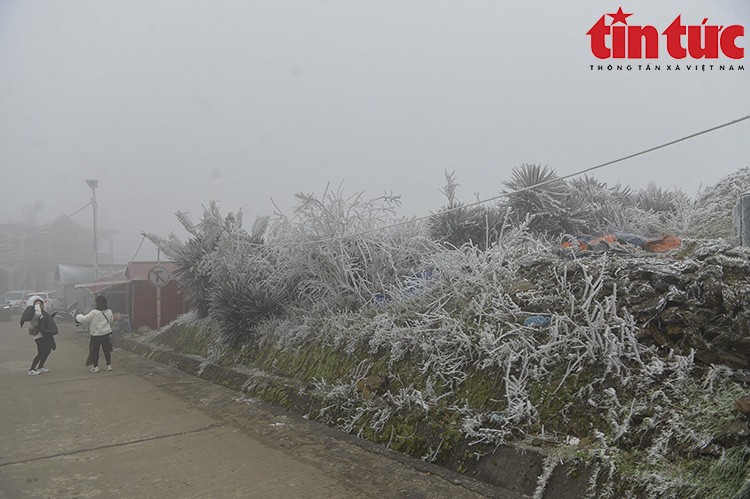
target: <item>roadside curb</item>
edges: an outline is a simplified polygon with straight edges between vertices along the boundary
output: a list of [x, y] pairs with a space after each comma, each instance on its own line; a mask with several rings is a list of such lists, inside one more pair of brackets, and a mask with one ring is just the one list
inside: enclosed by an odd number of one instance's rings
[[[333, 434], [369, 451], [387, 455], [391, 458], [425, 472], [440, 475], [471, 490], [489, 497], [531, 497], [534, 493], [539, 478], [545, 471], [546, 452], [539, 448], [504, 445], [499, 447], [492, 453], [478, 457], [470, 477], [460, 471], [424, 461], [386, 448], [379, 444], [343, 432], [318, 422], [318, 424]], [[303, 384], [291, 379], [272, 375], [262, 371], [241, 366], [224, 366], [209, 362], [205, 357], [172, 351], [119, 335], [112, 339], [115, 346], [205, 380], [251, 396], [255, 396], [274, 407], [297, 414], [306, 414], [308, 401]], [[547, 483], [543, 497], [553, 497], [561, 499], [572, 499], [585, 495], [588, 476], [584, 472], [571, 477], [572, 466], [559, 462], [547, 478]], [[503, 489], [503, 495], [497, 496], [497, 488]], [[282, 404], [275, 403], [281, 398], [286, 403]]]

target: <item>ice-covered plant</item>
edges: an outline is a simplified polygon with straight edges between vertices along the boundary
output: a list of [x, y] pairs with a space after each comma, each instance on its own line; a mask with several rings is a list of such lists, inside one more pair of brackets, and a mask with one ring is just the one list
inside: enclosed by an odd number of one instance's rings
[[262, 321], [281, 313], [286, 295], [286, 289], [269, 287], [266, 281], [256, 279], [249, 273], [235, 273], [230, 275], [225, 279], [215, 282], [211, 290], [211, 307], [210, 316], [219, 326], [222, 343], [229, 345], [234, 345], [247, 342], [252, 339], [257, 325]]
[[166, 238], [152, 234], [144, 234], [170, 258], [175, 262], [177, 267], [176, 276], [186, 299], [198, 313], [200, 317], [205, 317], [209, 314], [210, 294], [210, 284], [212, 268], [206, 262], [207, 257], [215, 252], [223, 233], [237, 233], [242, 230], [242, 215], [240, 211], [236, 215], [230, 212], [225, 218], [221, 214], [216, 201], [210, 201], [209, 206], [204, 208], [203, 218], [197, 224], [192, 222], [186, 213], [179, 212], [175, 215], [190, 235], [186, 242], [182, 242], [176, 235], [171, 234]]
[[211, 201], [204, 211], [202, 220], [195, 225], [184, 213], [178, 213], [177, 217], [191, 236], [184, 243], [173, 234], [166, 239], [150, 234], [146, 235], [155, 243], [176, 263], [178, 283], [186, 298], [199, 318], [211, 317], [218, 326], [220, 337], [224, 344], [234, 344], [246, 338], [252, 331], [252, 326], [261, 320], [275, 314], [280, 310], [284, 293], [266, 280], [269, 272], [264, 275], [258, 262], [263, 260], [257, 256], [261, 253], [264, 234], [268, 224], [268, 217], [258, 217], [249, 234], [242, 228], [242, 212], [222, 216], [216, 202]]
[[564, 180], [559, 180], [554, 170], [548, 167], [535, 164], [524, 164], [512, 170], [512, 178], [502, 184], [507, 188], [504, 203], [512, 219], [519, 223], [529, 219], [529, 228], [534, 231], [555, 235], [567, 232], [575, 232], [584, 224], [585, 206], [574, 194]]
[[695, 204], [695, 212], [690, 229], [690, 236], [697, 238], [725, 238], [731, 240], [736, 240], [736, 234], [732, 218], [733, 209], [742, 193], [750, 192], [750, 167], [744, 167], [726, 176], [714, 185], [706, 188], [697, 197]]
[[447, 204], [443, 207], [428, 220], [427, 229], [430, 238], [453, 248], [458, 248], [465, 244], [471, 244], [482, 249], [486, 249], [496, 242], [504, 227], [507, 223], [505, 209], [499, 205], [466, 206], [455, 196], [458, 185], [454, 172], [445, 172], [446, 185], [442, 191], [447, 199]]
[[398, 197], [387, 195], [368, 199], [361, 193], [346, 197], [341, 188], [334, 190], [328, 188], [320, 195], [298, 194], [299, 203], [292, 218], [278, 212], [269, 230], [268, 245], [274, 255], [276, 272], [288, 282], [294, 283], [296, 301], [307, 305], [322, 304], [335, 309], [355, 308], [372, 301], [394, 283], [421, 270], [424, 257], [434, 251], [437, 245], [424, 236], [422, 228], [417, 224], [408, 227], [400, 226], [382, 229], [385, 225], [392, 225], [400, 221], [394, 214], [399, 202]]

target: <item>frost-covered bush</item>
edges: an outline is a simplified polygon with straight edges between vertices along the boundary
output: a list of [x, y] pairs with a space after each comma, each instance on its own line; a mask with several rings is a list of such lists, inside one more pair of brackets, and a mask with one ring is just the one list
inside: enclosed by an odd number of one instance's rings
[[[694, 460], [693, 464], [706, 472], [696, 476], [689, 467], [675, 465], [707, 445], [722, 427], [733, 419], [733, 401], [744, 392], [727, 368], [696, 369], [692, 353], [663, 352], [638, 340], [639, 327], [627, 309], [621, 306], [616, 279], [617, 265], [605, 257], [561, 262], [550, 253], [548, 243], [524, 231], [516, 231], [485, 252], [465, 246], [459, 251], [438, 251], [430, 261], [435, 277], [416, 294], [375, 309], [325, 315], [315, 321], [308, 318], [304, 329], [291, 334], [288, 322], [276, 337], [285, 335], [286, 347], [314, 340], [355, 354], [365, 346], [373, 357], [384, 355], [403, 378], [391, 383], [391, 390], [375, 400], [361, 398], [353, 385], [369, 373], [359, 368], [351, 372], [351, 379], [317, 380], [316, 396], [321, 400], [320, 418], [355, 434], [387, 432], [396, 418], [411, 417], [428, 420], [448, 412], [459, 418], [459, 430], [470, 443], [494, 446], [510, 440], [540, 438], [564, 447], [572, 436], [589, 441], [576, 455], [592, 466], [590, 497], [643, 494], [661, 497], [719, 497], [732, 487], [720, 482], [730, 472], [734, 486], [743, 476], [748, 456], [732, 450], [725, 463], [712, 459]], [[461, 398], [477, 376], [498, 380], [488, 399], [479, 402]], [[522, 325], [530, 307], [544, 308], [551, 324], [542, 330]], [[424, 454], [425, 459], [438, 459], [440, 444]]]
[[574, 194], [566, 182], [558, 179], [557, 175], [553, 169], [535, 164], [524, 164], [512, 170], [512, 178], [504, 183], [506, 196], [504, 203], [512, 220], [519, 224], [529, 220], [529, 228], [533, 231], [554, 235], [570, 232], [578, 232], [584, 224], [585, 211], [587, 207]]
[[447, 199], [447, 204], [443, 207], [428, 220], [427, 229], [430, 238], [452, 248], [458, 248], [467, 243], [471, 244], [481, 249], [486, 249], [497, 241], [504, 226], [508, 224], [505, 209], [500, 205], [466, 206], [457, 199], [456, 192], [458, 185], [454, 173], [445, 172], [446, 186], [442, 191]]
[[[449, 203], [425, 224], [398, 225], [402, 221], [395, 215], [400, 198], [387, 195], [367, 200], [361, 193], [346, 197], [341, 189], [326, 189], [320, 196], [298, 194], [299, 203], [291, 217], [278, 213], [271, 223], [266, 217], [257, 220], [250, 235], [242, 227], [242, 214], [222, 216], [214, 201], [205, 209], [202, 220], [195, 224], [183, 213], [176, 214], [190, 236], [184, 243], [173, 235], [166, 238], [149, 235], [178, 266], [178, 281], [188, 301], [203, 318], [210, 314], [212, 300], [225, 307], [226, 290], [238, 286], [248, 286], [248, 292], [260, 301], [269, 300], [267, 310], [278, 310], [276, 301], [288, 306], [353, 309], [381, 299], [406, 278], [429, 269], [429, 256], [442, 251], [435, 242], [447, 248], [459, 248], [464, 244], [484, 252], [498, 243], [510, 229], [523, 225], [532, 234], [555, 237], [563, 233], [594, 233], [629, 232], [649, 237], [667, 234], [730, 237], [733, 233], [729, 215], [739, 193], [750, 188], [750, 169], [743, 169], [724, 179], [694, 201], [679, 191], [667, 191], [652, 184], [637, 193], [619, 184], [611, 187], [590, 177], [567, 181], [559, 180], [553, 169], [526, 164], [513, 170], [512, 178], [504, 184], [509, 190], [501, 203], [491, 206], [463, 206], [456, 198], [457, 183], [453, 174], [446, 174], [447, 183], [444, 191]], [[218, 282], [224, 291], [212, 293]], [[397, 225], [386, 230], [381, 227]]]
[[428, 231], [430, 238], [452, 248], [457, 248], [465, 244], [470, 244], [481, 249], [486, 249], [497, 241], [503, 228], [507, 223], [504, 210], [500, 207], [494, 206], [485, 207], [481, 206], [465, 206], [459, 202], [448, 204], [430, 218]]
[[[616, 184], [612, 187], [592, 177], [585, 176], [562, 182], [554, 183], [557, 203], [548, 200], [543, 204], [544, 197], [538, 201], [536, 210], [549, 209], [556, 210], [558, 221], [548, 215], [545, 231], [550, 234], [558, 234], [565, 231], [575, 233], [603, 234], [616, 232], [637, 234], [647, 237], [654, 237], [673, 232], [680, 224], [680, 216], [684, 216], [689, 205], [687, 196], [680, 191], [669, 191], [651, 184], [645, 189], [635, 192], [629, 187]], [[553, 170], [539, 171], [539, 167], [524, 166], [513, 185], [517, 188], [556, 178]], [[531, 223], [531, 229], [537, 228], [538, 224]], [[512, 203], [514, 195], [509, 198]], [[529, 209], [532, 214], [537, 212]]]
[[671, 191], [657, 186], [654, 182], [650, 182], [646, 188], [639, 191], [635, 196], [638, 207], [643, 210], [663, 214], [668, 214], [673, 213], [677, 210], [678, 204], [684, 200], [687, 196], [680, 190], [675, 190]]
[[176, 278], [186, 299], [202, 318], [209, 315], [210, 295], [210, 283], [213, 269], [208, 257], [215, 253], [223, 234], [235, 234], [241, 231], [242, 221], [241, 212], [236, 215], [229, 213], [225, 218], [221, 215], [216, 201], [211, 201], [208, 207], [204, 207], [203, 219], [196, 224], [191, 221], [186, 214], [178, 212], [177, 217], [190, 236], [187, 241], [183, 242], [172, 233], [166, 238], [152, 234], [145, 235], [153, 242], [170, 258], [176, 263]]
[[736, 241], [737, 237], [732, 218], [733, 209], [742, 193], [750, 192], [750, 167], [745, 167], [723, 178], [716, 184], [707, 188], [697, 196], [695, 204], [695, 213], [690, 229], [690, 236], [696, 238], [723, 238]]
[[208, 290], [210, 300], [209, 315], [219, 326], [220, 338], [224, 344], [231, 345], [250, 341], [254, 337], [255, 327], [262, 321], [281, 313], [285, 304], [290, 300], [293, 290], [291, 284], [280, 277], [276, 268], [273, 249], [265, 244], [264, 237], [269, 221], [268, 217], [259, 217], [253, 225], [250, 234], [241, 228], [241, 217], [238, 224], [220, 235], [214, 251], [204, 257], [203, 268], [210, 269], [210, 283]]
[[280, 311], [286, 289], [274, 286], [268, 278], [274, 271], [262, 265], [263, 236], [268, 224], [268, 218], [258, 217], [249, 234], [242, 228], [242, 213], [229, 213], [226, 217], [222, 216], [216, 202], [211, 201], [208, 207], [204, 207], [203, 219], [195, 225], [184, 213], [178, 213], [177, 217], [191, 236], [183, 243], [173, 233], [166, 239], [150, 234], [146, 236], [159, 246], [177, 265], [176, 275], [179, 285], [187, 300], [200, 318], [210, 317], [218, 324], [221, 337], [227, 344], [234, 344], [249, 336], [255, 323]]
[[259, 280], [249, 273], [238, 272], [230, 275], [226, 278], [215, 282], [211, 290], [211, 309], [210, 316], [219, 326], [222, 344], [235, 345], [248, 342], [253, 339], [256, 326], [262, 321], [281, 313], [287, 295], [285, 289], [268, 286], [266, 281]]
[[583, 232], [594, 234], [603, 234], [613, 232], [624, 232], [641, 233], [643, 229], [643, 213], [637, 209], [635, 197], [632, 190], [619, 184], [610, 187], [605, 183], [588, 176], [571, 179], [569, 185], [573, 195], [585, 209], [582, 215], [583, 221], [581, 228]]
[[[678, 191], [667, 191], [654, 185], [639, 191], [586, 178], [562, 182], [548, 169], [526, 164], [505, 187], [518, 191], [551, 180], [551, 184], [508, 196], [496, 212], [474, 207], [437, 212], [427, 224], [402, 224], [395, 212], [399, 199], [388, 195], [372, 199], [327, 189], [320, 195], [298, 195], [299, 203], [293, 215], [258, 221], [251, 235], [241, 229], [241, 219], [224, 217], [209, 209], [202, 223], [189, 229], [194, 248], [170, 239], [172, 254], [192, 264], [182, 286], [201, 286], [212, 323], [219, 325], [221, 344], [232, 345], [253, 340], [293, 364], [297, 352], [322, 364], [328, 355], [356, 367], [325, 366], [332, 377], [313, 375], [318, 418], [361, 436], [396, 432], [409, 422], [446, 418], [467, 442], [487, 450], [506, 441], [537, 439], [562, 446], [574, 440], [587, 442], [571, 452], [591, 466], [590, 497], [645, 494], [660, 497], [695, 497], [726, 492], [720, 477], [731, 475], [732, 484], [746, 469], [748, 454], [733, 447], [720, 459], [690, 460], [735, 416], [731, 404], [743, 391], [727, 368], [695, 366], [693, 352], [682, 344], [673, 350], [639, 338], [643, 310], [631, 310], [631, 306], [655, 306], [657, 315], [664, 305], [623, 299], [623, 293], [639, 294], [631, 278], [645, 289], [657, 284], [628, 270], [621, 256], [559, 257], [557, 233], [563, 232], [630, 232], [648, 236], [711, 229], [702, 216], [723, 211], [750, 173], [741, 170], [696, 202]], [[389, 375], [389, 388], [370, 399], [356, 387], [364, 376]], [[443, 439], [418, 450], [426, 460], [440, 460]], [[458, 208], [455, 177], [447, 174], [447, 208]], [[537, 491], [540, 497], [557, 461], [551, 458], [545, 465]], [[630, 265], [656, 268], [664, 256], [650, 255], [648, 261], [630, 257]], [[524, 323], [531, 316], [543, 316], [549, 324], [541, 329]], [[615, 480], [624, 478], [629, 493], [614, 489]]]
[[400, 199], [393, 196], [383, 196], [371, 199], [365, 199], [362, 193], [347, 197], [340, 188], [335, 191], [327, 188], [320, 196], [298, 194], [299, 203], [292, 218], [278, 213], [270, 227], [267, 245], [274, 258], [275, 272], [287, 282], [293, 283], [295, 300], [304, 306], [318, 305], [333, 308], [356, 308], [371, 302], [403, 278], [420, 271], [425, 256], [436, 250], [437, 246], [423, 235], [423, 228], [417, 224], [393, 227], [386, 230], [379, 230], [382, 226], [399, 222], [394, 213]]

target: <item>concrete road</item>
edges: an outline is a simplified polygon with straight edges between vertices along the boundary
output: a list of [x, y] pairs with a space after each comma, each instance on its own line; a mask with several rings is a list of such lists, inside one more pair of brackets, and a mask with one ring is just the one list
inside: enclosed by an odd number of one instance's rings
[[35, 377], [26, 375], [36, 348], [28, 333], [16, 321], [0, 323], [0, 497], [198, 497], [319, 498], [392, 497], [517, 497], [467, 478], [397, 454], [243, 396], [238, 393], [124, 351], [114, 350], [112, 372], [89, 373], [85, 366], [88, 337], [68, 325], [61, 325], [56, 348], [45, 365], [52, 371]]

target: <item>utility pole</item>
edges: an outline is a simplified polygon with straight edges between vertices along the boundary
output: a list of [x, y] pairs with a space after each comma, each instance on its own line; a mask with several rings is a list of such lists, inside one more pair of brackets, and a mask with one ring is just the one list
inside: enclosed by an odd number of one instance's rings
[[98, 245], [97, 222], [97, 212], [96, 189], [98, 186], [98, 179], [86, 179], [87, 185], [91, 188], [92, 192], [91, 204], [93, 208], [93, 236], [94, 264], [95, 280], [98, 280]]
[[[161, 326], [161, 288], [160, 286], [156, 288], [156, 294], [157, 316], [157, 331]], [[160, 261], [160, 246], [157, 246], [157, 265]]]

